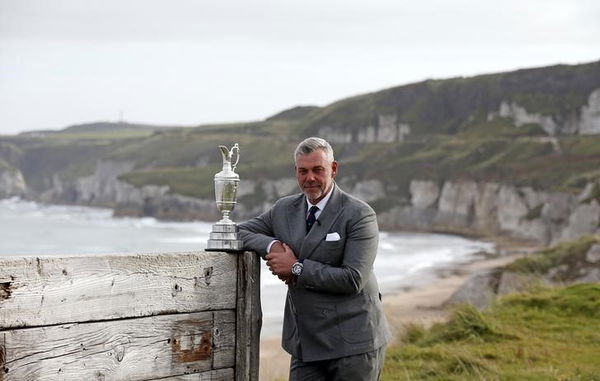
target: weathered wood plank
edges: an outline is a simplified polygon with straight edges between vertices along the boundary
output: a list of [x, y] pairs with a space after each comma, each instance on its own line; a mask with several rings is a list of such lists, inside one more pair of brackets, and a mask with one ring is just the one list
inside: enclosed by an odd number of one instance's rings
[[179, 312], [192, 312], [210, 310], [234, 309], [236, 304], [235, 288], [236, 284], [237, 254], [197, 252], [193, 253], [70, 256], [66, 257], [0, 257], [0, 328], [36, 326], [146, 316]]
[[220, 350], [218, 350], [213, 353], [213, 369], [217, 369], [235, 366], [235, 358], [230, 354], [235, 352], [236, 313], [230, 309], [225, 311], [214, 311], [214, 320], [219, 322], [219, 326], [215, 328], [213, 338], [213, 345]]
[[[215, 340], [215, 336], [222, 337], [233, 337], [235, 333], [232, 323], [235, 311], [220, 311], [158, 316], [102, 322], [72, 324], [0, 331], [0, 371], [4, 381], [39, 380], [142, 380], [178, 376], [212, 370], [215, 357], [222, 363], [230, 367], [234, 364], [235, 349], [225, 340]], [[223, 379], [229, 373], [214, 373]], [[201, 380], [210, 379], [206, 373]]]
[[173, 377], [162, 378], [159, 380], [176, 381], [230, 381], [234, 379], [234, 368], [228, 368], [226, 369], [221, 369], [212, 371]]
[[236, 354], [235, 377], [236, 381], [258, 381], [259, 377], [259, 347], [260, 332], [262, 324], [262, 312], [260, 298], [260, 258], [255, 252], [246, 252], [239, 255], [237, 276], [238, 276], [237, 296], [236, 319], [237, 323], [236, 330]]

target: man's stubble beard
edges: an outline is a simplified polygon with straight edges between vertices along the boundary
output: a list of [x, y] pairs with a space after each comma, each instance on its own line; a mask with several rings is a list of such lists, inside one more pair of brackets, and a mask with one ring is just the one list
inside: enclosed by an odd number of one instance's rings
[[[327, 187], [323, 184], [319, 183], [315, 184], [318, 186], [318, 194], [317, 194], [313, 197], [314, 193], [310, 194], [308, 190], [306, 190], [303, 186], [302, 191], [307, 198], [312, 202], [316, 203], [322, 199], [328, 192], [333, 185], [333, 181], [329, 183], [329, 187]], [[311, 188], [314, 189], [316, 188]]]

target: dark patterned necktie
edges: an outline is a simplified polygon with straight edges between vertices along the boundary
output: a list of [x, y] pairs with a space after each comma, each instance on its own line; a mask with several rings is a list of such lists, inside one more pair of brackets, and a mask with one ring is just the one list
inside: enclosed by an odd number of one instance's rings
[[307, 233], [308, 233], [315, 222], [316, 220], [315, 213], [320, 209], [316, 206], [312, 206], [309, 210], [309, 214], [306, 221], [306, 229]]

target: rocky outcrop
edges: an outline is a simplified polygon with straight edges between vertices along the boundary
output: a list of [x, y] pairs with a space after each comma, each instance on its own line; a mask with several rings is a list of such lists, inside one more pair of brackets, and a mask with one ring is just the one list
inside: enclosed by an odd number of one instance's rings
[[488, 120], [498, 117], [505, 117], [513, 119], [515, 125], [518, 127], [528, 124], [538, 124], [549, 136], [564, 135], [591, 135], [600, 134], [600, 89], [595, 89], [588, 97], [587, 103], [581, 107], [578, 113], [569, 116], [545, 115], [538, 113], [529, 111], [524, 107], [514, 102], [503, 101], [500, 105], [499, 110], [488, 114]]
[[385, 196], [385, 190], [383, 185], [381, 181], [375, 180], [368, 180], [357, 182], [353, 187], [351, 192], [354, 196], [359, 198], [366, 202], [372, 202]]
[[216, 221], [220, 218], [215, 202], [212, 200], [207, 200], [171, 194], [167, 194], [163, 192], [154, 193], [147, 187], [143, 187], [135, 198], [130, 198], [127, 202], [123, 202], [115, 206], [115, 216], [132, 216], [136, 217], [151, 216], [164, 220], [189, 221], [195, 220]]
[[437, 207], [437, 213], [433, 221], [434, 225], [453, 227], [466, 227], [472, 224], [474, 216], [474, 207], [476, 199], [478, 195], [478, 188], [476, 183], [472, 182], [445, 182], [442, 188]]
[[558, 241], [566, 241], [575, 239], [582, 235], [597, 231], [600, 226], [600, 206], [597, 200], [592, 200], [591, 202], [578, 204], [569, 216], [566, 227], [561, 231], [561, 235]]
[[588, 104], [582, 107], [580, 120], [579, 127], [578, 131], [580, 135], [600, 134], [600, 88], [591, 93], [588, 99]]
[[119, 180], [119, 176], [132, 170], [134, 163], [107, 161], [98, 161], [94, 174], [71, 181], [66, 181], [55, 175], [52, 180], [52, 186], [37, 197], [40, 201], [51, 203], [59, 203], [98, 206], [113, 208], [116, 216], [152, 216], [160, 219], [171, 220], [216, 220], [218, 216], [215, 201], [194, 198], [170, 193], [168, 186], [149, 185], [138, 188], [124, 181]]
[[4, 142], [0, 142], [0, 198], [4, 198], [24, 195], [27, 189], [25, 180], [21, 171], [17, 167], [18, 161], [22, 154], [22, 152], [19, 148], [12, 144]]
[[600, 233], [600, 201], [590, 196], [590, 188], [597, 187], [594, 183], [590, 183], [580, 195], [558, 192], [539, 191], [529, 187], [519, 187], [494, 183], [486, 183], [467, 181], [448, 181], [440, 186], [434, 182], [414, 179], [410, 184], [410, 204], [402, 206], [397, 206], [379, 213], [380, 223], [385, 229], [413, 229], [471, 234], [492, 235], [505, 235], [521, 239], [532, 240], [543, 244], [547, 244], [574, 239], [584, 234]]
[[556, 135], [559, 130], [558, 126], [553, 117], [539, 114], [540, 113], [530, 113], [524, 108], [513, 102], [510, 103], [502, 102], [497, 115], [501, 117], [508, 117], [513, 119], [516, 126], [520, 127], [526, 124], [539, 124], [548, 135]]
[[324, 126], [319, 129], [318, 136], [322, 137], [332, 144], [344, 144], [353, 142], [353, 136], [351, 132], [344, 131], [334, 128], [330, 126]]
[[471, 275], [462, 286], [457, 289], [446, 303], [448, 305], [464, 303], [469, 303], [478, 308], [483, 309], [490, 305], [497, 295], [501, 276], [502, 278], [502, 271], [499, 267], [495, 269], [482, 271]]
[[436, 204], [440, 194], [440, 190], [438, 184], [432, 181], [426, 181], [414, 180], [410, 182], [410, 193], [412, 197], [411, 202], [414, 207], [418, 209], [425, 209], [432, 208]]
[[[532, 267], [541, 269], [535, 272], [527, 271], [518, 271], [514, 269], [510, 265], [482, 271], [473, 274], [455, 291], [445, 304], [469, 303], [480, 309], [488, 307], [497, 296], [527, 290], [536, 285], [555, 286], [600, 282], [600, 238], [596, 238], [584, 246], [585, 250], [581, 252], [577, 248], [578, 242], [566, 247], [564, 252], [557, 255], [560, 248], [551, 248], [555, 251], [550, 255], [554, 258], [548, 258], [543, 262], [551, 262], [551, 266], [543, 269], [543, 265]], [[535, 260], [535, 256], [543, 256], [549, 254], [539, 253], [527, 258]]]
[[[504, 184], [468, 181], [447, 181], [441, 184], [427, 180], [412, 180], [409, 185], [409, 197], [404, 201], [400, 199], [390, 205], [389, 194], [393, 193], [382, 180], [370, 179], [340, 185], [355, 196], [375, 205], [387, 205], [385, 210], [378, 210], [380, 228], [387, 230], [403, 230], [441, 231], [460, 234], [506, 236], [547, 244], [574, 239], [584, 234], [600, 233], [600, 184], [590, 183], [579, 195], [559, 192], [540, 191], [529, 187], [519, 187]], [[45, 202], [100, 206], [115, 208], [115, 215], [148, 216], [172, 220], [191, 220], [198, 219], [212, 221], [219, 217], [214, 200], [189, 197], [172, 193], [168, 186], [150, 185], [136, 187], [118, 178], [134, 169], [133, 163], [123, 162], [99, 161], [93, 174], [67, 182], [55, 175], [52, 179], [52, 186], [35, 198]], [[246, 180], [241, 182], [234, 217], [239, 220], [250, 218], [269, 208], [278, 198], [297, 192], [297, 183], [292, 177], [275, 180]], [[5, 196], [25, 191], [24, 179], [13, 172], [5, 171], [0, 176]], [[10, 181], [6, 180], [7, 176], [12, 176]]]
[[25, 194], [27, 189], [25, 181], [23, 176], [21, 172], [13, 167], [1, 165], [2, 163], [0, 162], [0, 198], [6, 198], [16, 196], [21, 196]]
[[399, 122], [396, 115], [386, 115], [378, 114], [373, 125], [368, 125], [354, 132], [337, 129], [330, 126], [324, 126], [320, 128], [318, 134], [330, 142], [336, 144], [359, 143], [386, 143], [403, 142], [407, 136], [411, 131], [410, 126], [406, 123]]
[[481, 309], [488, 307], [497, 296], [527, 290], [534, 286], [542, 285], [547, 286], [562, 286], [583, 283], [591, 283], [600, 282], [600, 236], [587, 236], [574, 241], [568, 242], [525, 257], [519, 261], [525, 261], [526, 265], [513, 264], [488, 270], [481, 271], [471, 275], [454, 293], [445, 304], [470, 303]]

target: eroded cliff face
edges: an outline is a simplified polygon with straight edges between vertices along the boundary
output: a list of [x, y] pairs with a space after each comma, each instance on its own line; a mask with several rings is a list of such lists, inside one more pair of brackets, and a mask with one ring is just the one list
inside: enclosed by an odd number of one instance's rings
[[600, 88], [591, 93], [588, 100], [588, 104], [584, 106], [581, 111], [581, 116], [579, 126], [579, 133], [582, 135], [596, 134], [600, 134]]
[[[448, 181], [441, 184], [427, 180], [411, 180], [409, 188], [409, 195], [404, 205], [394, 205], [378, 212], [380, 228], [386, 230], [402, 230], [441, 231], [460, 234], [506, 236], [547, 244], [575, 239], [584, 234], [600, 233], [600, 184], [590, 182], [580, 194], [542, 191], [531, 188], [487, 182], [459, 181]], [[200, 199], [171, 193], [169, 187], [152, 185], [139, 188], [120, 180], [119, 176], [132, 170], [133, 163], [99, 161], [93, 175], [67, 182], [54, 175], [52, 187], [35, 198], [45, 202], [100, 206], [114, 208], [116, 216], [149, 216], [170, 220], [197, 220], [216, 221], [219, 217], [215, 201], [211, 199]], [[240, 184], [234, 218], [239, 221], [253, 217], [268, 209], [278, 198], [298, 192], [296, 181], [292, 177], [276, 180], [244, 180]], [[376, 203], [386, 197], [387, 192], [383, 181], [371, 179], [350, 184], [344, 181], [340, 183], [343, 189], [369, 203]], [[23, 178], [5, 171], [0, 174], [0, 187], [5, 176], [11, 176], [12, 195], [25, 190]], [[9, 187], [4, 184], [5, 194]], [[256, 194], [263, 195], [257, 199]]]
[[22, 154], [21, 150], [12, 144], [8, 143], [0, 142], [0, 198], [6, 198], [16, 196], [21, 196], [25, 194], [27, 189], [26, 183], [22, 172], [18, 169], [17, 164]]
[[348, 132], [337, 129], [327, 125], [320, 127], [318, 135], [324, 138], [333, 144], [360, 143], [386, 143], [403, 142], [406, 136], [410, 134], [411, 130], [410, 125], [399, 121], [396, 115], [390, 114], [379, 114], [373, 123], [356, 132]]
[[[502, 100], [498, 108], [494, 110], [489, 110], [487, 117], [488, 121], [499, 117], [511, 119], [516, 127], [534, 124], [539, 125], [548, 136], [595, 135], [600, 134], [600, 89], [596, 89], [590, 93], [585, 104], [576, 110], [566, 114], [554, 113], [546, 114], [529, 110], [526, 106], [510, 100]], [[317, 127], [318, 135], [335, 144], [362, 143], [393, 143], [404, 142], [406, 138], [415, 133], [415, 129], [398, 114], [388, 113], [382, 113], [375, 110], [375, 116], [359, 128], [352, 131], [339, 127], [334, 127], [326, 123]]]
[[576, 241], [572, 241], [550, 248], [546, 248], [543, 252], [530, 251], [526, 257], [521, 260], [521, 265], [517, 262], [507, 265], [477, 272], [471, 275], [453, 294], [445, 304], [470, 303], [481, 310], [491, 305], [497, 296], [517, 292], [526, 291], [541, 284], [549, 286], [564, 286], [583, 283], [595, 283], [600, 281], [600, 247], [599, 238], [591, 236], [585, 236]]
[[135, 164], [127, 162], [98, 161], [94, 174], [71, 181], [64, 180], [55, 175], [52, 179], [52, 185], [46, 190], [38, 195], [31, 196], [40, 201], [50, 203], [72, 204], [107, 207], [113, 208], [116, 216], [150, 216], [167, 220], [215, 220], [217, 213], [215, 202], [211, 200], [204, 200], [170, 193], [167, 186], [150, 185], [139, 188], [119, 179], [119, 176], [132, 170]]
[[388, 211], [379, 213], [380, 224], [383, 229], [412, 229], [470, 234], [493, 235], [504, 235], [516, 238], [530, 240], [545, 244], [575, 239], [583, 234], [600, 233], [600, 206], [598, 198], [599, 183], [589, 183], [580, 194], [540, 191], [527, 187], [518, 187], [502, 184], [466, 181], [446, 182], [441, 185], [431, 181], [413, 180], [410, 184], [410, 201], [407, 205], [395, 206]]
[[505, 117], [512, 118], [516, 126], [520, 127], [527, 124], [538, 124], [549, 136], [564, 135], [593, 135], [600, 134], [600, 89], [595, 89], [589, 96], [586, 104], [582, 106], [576, 114], [565, 116], [553, 115], [549, 115], [528, 111], [525, 107], [513, 102], [502, 101], [499, 110], [488, 114], [488, 119], [492, 119], [496, 117]]
[[16, 196], [21, 196], [25, 194], [27, 190], [26, 184], [23, 176], [21, 172], [14, 168], [10, 167], [0, 168], [0, 198], [6, 198]]

